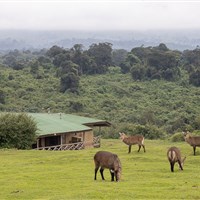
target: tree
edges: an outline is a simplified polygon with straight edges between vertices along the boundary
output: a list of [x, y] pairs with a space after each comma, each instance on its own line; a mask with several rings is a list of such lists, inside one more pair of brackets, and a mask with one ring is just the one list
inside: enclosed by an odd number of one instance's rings
[[102, 69], [99, 68], [95, 62], [93, 58], [92, 58], [88, 55], [87, 54], [85, 51], [83, 54], [82, 53], [79, 61], [80, 73], [81, 74], [98, 74]]
[[5, 92], [2, 90], [0, 90], [0, 104], [5, 104]]
[[176, 74], [174, 70], [172, 69], [168, 69], [170, 68], [166, 69], [167, 70], [163, 71], [162, 76], [165, 80], [170, 81], [171, 81], [175, 80], [176, 76]]
[[158, 47], [155, 48], [162, 51], [168, 51], [169, 50], [165, 44], [164, 43], [160, 43]]
[[88, 52], [87, 50], [89, 56], [93, 58], [98, 67], [99, 68], [98, 73], [105, 73], [108, 69], [108, 65], [109, 67], [112, 63], [112, 44], [110, 43], [104, 42], [106, 43], [93, 44], [89, 47]]
[[36, 61], [32, 61], [30, 64], [31, 70], [30, 68], [30, 73], [34, 75], [36, 75], [38, 73], [39, 67], [39, 63], [36, 59]]
[[146, 71], [145, 67], [142, 66], [138, 64], [134, 65], [131, 69], [131, 74], [133, 79], [136, 80], [143, 80], [145, 76], [146, 72]]
[[25, 66], [23, 62], [19, 61], [17, 61], [17, 63], [16, 61], [12, 67], [13, 69], [18, 70], [22, 70], [24, 67]]
[[189, 79], [190, 84], [194, 84], [192, 85], [199, 87], [200, 85], [200, 70], [196, 70], [196, 71], [190, 74]]
[[73, 93], [77, 92], [79, 90], [77, 90], [79, 86], [79, 77], [75, 74], [72, 72], [65, 74], [61, 77], [60, 84], [60, 90], [63, 94], [66, 90], [68, 90]]
[[141, 62], [139, 58], [135, 55], [131, 53], [128, 53], [126, 61], [127, 60], [130, 64], [132, 66], [135, 64], [141, 64]]
[[8, 65], [10, 67], [12, 67], [16, 62], [16, 57], [12, 55], [6, 55], [4, 58], [3, 64]]
[[[131, 74], [134, 80], [141, 80], [145, 78], [148, 79], [164, 79], [169, 81], [173, 81], [180, 77], [180, 70], [178, 64], [178, 62], [180, 58], [180, 52], [174, 51], [169, 50], [166, 46], [166, 45], [162, 43], [157, 47], [149, 47], [145, 48], [143, 47], [139, 47], [132, 49], [130, 53], [128, 55], [126, 60], [126, 64], [128, 62], [131, 67]], [[123, 66], [128, 66], [127, 64]]]
[[113, 50], [112, 53], [112, 61], [114, 65], [119, 66], [120, 66], [120, 64], [124, 62], [127, 56], [128, 52], [126, 50], [122, 49], [115, 49], [117, 50]]
[[80, 65], [81, 63], [81, 56], [83, 52], [83, 45], [81, 44], [76, 44], [72, 47], [74, 48], [71, 48], [72, 56], [72, 61], [77, 64]]
[[75, 44], [71, 50], [72, 59], [71, 59], [74, 63], [78, 65], [80, 70], [79, 69], [79, 74], [83, 74], [84, 73], [84, 69], [85, 67], [89, 67], [88, 57], [86, 53], [84, 53], [83, 49], [83, 45], [81, 44]]
[[60, 67], [62, 63], [67, 62], [65, 61], [70, 61], [71, 60], [70, 53], [68, 52], [64, 52], [66, 53], [60, 53], [56, 55], [55, 56], [53, 60], [53, 64], [57, 67]]
[[63, 62], [62, 61], [60, 68], [59, 68], [61, 75], [64, 74], [72, 72], [73, 73], [78, 76], [79, 74], [79, 66], [71, 61], [67, 61], [67, 60]]
[[73, 112], [81, 112], [82, 111], [84, 106], [82, 102], [78, 101], [70, 101], [69, 104], [70, 110]]
[[45, 56], [39, 56], [37, 60], [38, 60], [38, 61], [42, 66], [42, 64], [46, 64], [51, 63], [51, 62], [50, 58], [49, 58]]
[[50, 57], [54, 57], [59, 54], [64, 53], [65, 53], [65, 50], [62, 48], [56, 45], [55, 45], [49, 49], [46, 54]]
[[26, 114], [22, 113], [23, 114], [17, 114], [7, 113], [5, 114], [1, 114], [0, 117], [0, 147], [3, 148], [9, 148], [26, 149], [30, 149], [32, 145], [35, 141], [36, 139], [36, 135], [37, 127], [36, 123], [31, 117]]
[[187, 50], [183, 51], [183, 55], [182, 57], [184, 64], [191, 64], [197, 67], [198, 69], [200, 65], [200, 49], [198, 48], [197, 48], [193, 50]]
[[146, 48], [142, 46], [141, 47], [137, 47], [132, 49], [131, 52], [133, 54], [139, 58], [142, 62], [145, 66], [146, 64], [146, 58], [148, 54], [152, 51], [152, 47], [146, 47]]
[[120, 64], [121, 72], [125, 74], [130, 72], [131, 66], [129, 62], [124, 62]]

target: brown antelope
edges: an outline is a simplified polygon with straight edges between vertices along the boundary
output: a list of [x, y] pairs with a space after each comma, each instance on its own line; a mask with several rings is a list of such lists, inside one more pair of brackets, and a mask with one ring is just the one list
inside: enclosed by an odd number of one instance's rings
[[183, 170], [183, 165], [186, 158], [185, 156], [182, 160], [181, 158], [181, 154], [180, 150], [176, 147], [170, 147], [167, 152], [167, 156], [170, 163], [171, 171], [172, 172], [174, 172], [174, 166], [176, 162], [178, 162], [180, 170]]
[[131, 153], [131, 146], [137, 144], [138, 144], [139, 147], [138, 152], [140, 151], [141, 147], [142, 146], [144, 150], [145, 153], [144, 137], [142, 135], [138, 135], [128, 136], [124, 133], [119, 132], [121, 133], [119, 133], [120, 137], [120, 138], [125, 144], [129, 146], [129, 149], [128, 153]]
[[195, 156], [196, 148], [196, 147], [200, 147], [200, 136], [192, 136], [192, 134], [188, 131], [186, 132], [182, 132], [184, 136], [185, 141], [193, 147], [193, 150]]
[[95, 175], [94, 180], [96, 180], [97, 170], [98, 172], [99, 167], [101, 167], [100, 170], [101, 176], [103, 181], [104, 179], [105, 181], [103, 173], [104, 169], [104, 168], [108, 168], [110, 171], [111, 177], [111, 181], [114, 181], [114, 176], [117, 182], [118, 181], [119, 181], [121, 176], [122, 166], [121, 168], [121, 163], [117, 155], [110, 152], [104, 151], [99, 151], [94, 155], [95, 171]]

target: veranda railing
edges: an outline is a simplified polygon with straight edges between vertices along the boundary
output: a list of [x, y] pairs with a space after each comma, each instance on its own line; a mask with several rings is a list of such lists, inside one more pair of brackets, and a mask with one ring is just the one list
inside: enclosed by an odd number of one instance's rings
[[[59, 145], [51, 146], [41, 147], [35, 149], [39, 150], [53, 150], [51, 151], [60, 150], [79, 150], [84, 149], [86, 144], [83, 142], [80, 142], [76, 143], [72, 143]], [[101, 138], [99, 135], [98, 137], [94, 137], [93, 140], [93, 146], [96, 147], [100, 147]]]

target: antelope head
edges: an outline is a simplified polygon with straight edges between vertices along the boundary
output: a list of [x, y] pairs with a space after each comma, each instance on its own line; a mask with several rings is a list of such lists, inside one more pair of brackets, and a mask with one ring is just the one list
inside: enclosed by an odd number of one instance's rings
[[189, 137], [190, 137], [191, 133], [188, 131], [185, 132], [184, 130], [182, 133], [185, 139]]
[[123, 141], [126, 136], [126, 134], [125, 133], [119, 132], [120, 138], [122, 141]]

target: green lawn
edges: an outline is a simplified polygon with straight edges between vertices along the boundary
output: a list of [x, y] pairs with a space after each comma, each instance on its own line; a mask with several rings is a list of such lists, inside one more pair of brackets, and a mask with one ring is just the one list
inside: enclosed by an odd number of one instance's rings
[[[101, 148], [95, 149], [88, 149], [77, 151], [42, 151], [32, 150], [28, 151], [6, 150], [0, 150], [0, 184], [1, 188], [0, 195], [0, 199], [21, 199], [25, 200], [32, 199], [49, 199], [53, 200], [72, 199], [124, 199], [200, 199], [200, 148], [197, 148], [197, 155], [193, 156], [192, 148], [184, 142], [178, 143], [171, 143], [167, 141], [155, 141], [146, 140], [146, 153], [141, 149], [140, 153], [137, 152], [137, 146], [132, 146], [132, 153], [128, 154], [128, 147], [119, 140], [102, 140]], [[94, 181], [94, 168], [93, 155], [100, 150], [106, 150], [118, 154], [122, 164], [122, 180], [119, 182], [111, 182], [109, 171], [105, 169], [105, 181], [101, 180], [100, 174], [98, 171], [97, 181]], [[171, 173], [169, 164], [166, 156], [167, 148], [174, 145], [180, 148], [183, 155], [187, 156], [183, 171], [179, 171], [177, 163], [175, 166], [175, 172]]]

